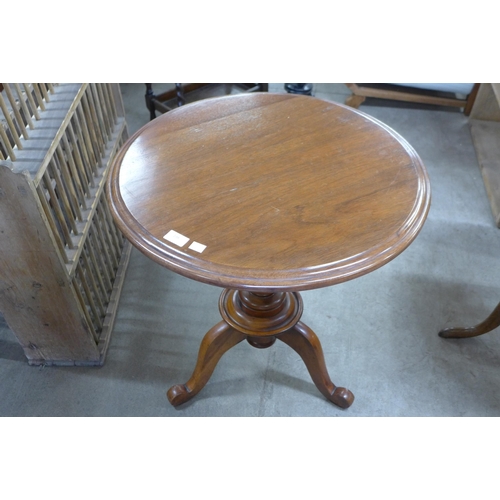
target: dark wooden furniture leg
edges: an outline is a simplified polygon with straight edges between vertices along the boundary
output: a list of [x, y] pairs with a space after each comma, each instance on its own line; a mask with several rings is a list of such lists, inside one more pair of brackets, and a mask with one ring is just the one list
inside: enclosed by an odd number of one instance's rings
[[247, 337], [233, 328], [223, 321], [221, 321], [210, 330], [205, 336], [201, 344], [195, 369], [191, 377], [187, 383], [182, 385], [176, 385], [170, 388], [167, 393], [167, 397], [174, 407], [186, 402], [192, 398], [206, 385], [222, 355], [232, 347], [244, 340]]
[[464, 110], [464, 115], [469, 116], [471, 112], [480, 87], [480, 83], [475, 83], [472, 90], [467, 98], [467, 102], [465, 107]]
[[489, 332], [500, 326], [500, 302], [492, 313], [482, 322], [473, 327], [465, 328], [453, 328], [445, 329], [439, 332], [439, 336], [443, 338], [467, 338], [479, 336]]
[[156, 117], [154, 104], [153, 100], [155, 96], [152, 88], [152, 84], [150, 83], [146, 83], [146, 92], [145, 96], [146, 106], [150, 113], [150, 120], [154, 120]]
[[223, 320], [211, 329], [204, 338], [201, 345], [195, 370], [187, 383], [173, 386], [166, 392], [171, 405], [177, 406], [190, 400], [206, 385], [218, 362], [225, 352], [245, 339], [255, 348], [267, 348], [274, 344], [276, 337], [293, 348], [302, 358], [316, 386], [327, 399], [343, 408], [349, 407], [355, 398], [349, 390], [334, 385], [328, 374], [321, 345], [315, 333], [308, 327], [299, 321], [303, 310], [302, 300], [299, 294], [290, 292], [262, 293], [226, 289], [222, 292], [219, 302], [219, 307]]
[[177, 103], [178, 108], [186, 103], [184, 92], [181, 83], [175, 83], [176, 93]]
[[329, 400], [338, 406], [344, 408], [348, 408], [354, 402], [354, 396], [351, 391], [342, 387], [336, 387], [331, 380], [327, 371], [322, 348], [319, 340], [315, 333], [307, 326], [300, 321], [291, 329], [276, 338], [288, 345], [298, 353], [304, 362], [314, 383], [321, 393]]

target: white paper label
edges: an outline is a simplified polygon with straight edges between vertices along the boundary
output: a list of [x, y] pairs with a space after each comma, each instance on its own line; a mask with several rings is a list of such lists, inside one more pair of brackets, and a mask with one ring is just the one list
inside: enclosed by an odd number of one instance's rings
[[163, 236], [163, 238], [181, 247], [185, 245], [189, 240], [189, 238], [173, 230], [170, 230], [167, 234]]
[[189, 249], [191, 249], [197, 252], [201, 253], [205, 250], [206, 246], [197, 242], [193, 242], [189, 247]]

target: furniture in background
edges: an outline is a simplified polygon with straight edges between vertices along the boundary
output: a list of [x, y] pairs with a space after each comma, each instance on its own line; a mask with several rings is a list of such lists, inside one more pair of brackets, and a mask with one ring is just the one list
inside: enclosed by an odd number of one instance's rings
[[308, 83], [285, 83], [284, 88], [287, 93], [289, 93], [301, 95], [307, 95], [312, 96], [313, 86], [312, 84]]
[[156, 112], [165, 113], [177, 107], [202, 99], [249, 92], [268, 92], [268, 83], [175, 83], [175, 89], [171, 89], [157, 95], [155, 94], [151, 83], [146, 83], [146, 93], [145, 97], [147, 109], [150, 111], [150, 121], [156, 117]]
[[[496, 225], [500, 228], [500, 83], [481, 83], [470, 114], [469, 124], [478, 162], [493, 215]], [[490, 332], [500, 326], [500, 302], [492, 313], [483, 321], [476, 326], [465, 328], [448, 328], [439, 332], [439, 336], [446, 338], [466, 338], [478, 336]]]
[[441, 330], [438, 335], [445, 338], [467, 338], [479, 336], [490, 332], [500, 326], [500, 302], [492, 313], [482, 322], [473, 327], [463, 328], [452, 328]]
[[[345, 104], [355, 108], [357, 108], [365, 101], [367, 97], [441, 106], [447, 106], [463, 108], [466, 115], [470, 113], [476, 95], [478, 90], [479, 84], [402, 84], [378, 84], [346, 83], [345, 85], [352, 91], [352, 95], [346, 99]], [[457, 98], [454, 94], [464, 94], [465, 98]]]
[[110, 164], [119, 148], [128, 137], [119, 84], [90, 84], [2, 83], [0, 91], [0, 311], [23, 348], [30, 365], [99, 365], [103, 363], [109, 343], [130, 250], [113, 222], [104, 192]]
[[[329, 286], [359, 277], [386, 264], [409, 246], [422, 228], [430, 205], [430, 185], [426, 170], [413, 148], [393, 130], [359, 111], [311, 97], [288, 94], [256, 93], [198, 101], [190, 106], [178, 108], [148, 123], [127, 141], [113, 163], [107, 188], [112, 213], [120, 230], [135, 246], [157, 263], [189, 278], [224, 288], [218, 302], [222, 320], [208, 331], [201, 344], [196, 366], [189, 382], [171, 387], [166, 395], [174, 407], [191, 399], [205, 386], [223, 353], [243, 340], [258, 348], [268, 348], [278, 339], [296, 351], [303, 360], [317, 389], [330, 401], [344, 409], [351, 405], [355, 396], [347, 389], [335, 385], [329, 377], [320, 341], [313, 330], [300, 321], [303, 305], [299, 291]], [[190, 307], [197, 307], [194, 296]]]
[[469, 124], [475, 150], [495, 224], [500, 228], [500, 83], [481, 83], [476, 99], [470, 114]]

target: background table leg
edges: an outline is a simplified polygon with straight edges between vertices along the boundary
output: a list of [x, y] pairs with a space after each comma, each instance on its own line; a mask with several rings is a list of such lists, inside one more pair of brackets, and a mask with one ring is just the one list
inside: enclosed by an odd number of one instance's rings
[[445, 329], [439, 332], [439, 336], [446, 338], [466, 338], [478, 336], [489, 332], [500, 326], [500, 302], [495, 309], [484, 321], [473, 327], [465, 328], [453, 328]]

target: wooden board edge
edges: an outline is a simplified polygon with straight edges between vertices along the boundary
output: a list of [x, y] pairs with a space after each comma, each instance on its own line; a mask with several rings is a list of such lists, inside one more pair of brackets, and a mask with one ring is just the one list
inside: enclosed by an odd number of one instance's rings
[[114, 327], [120, 299], [130, 258], [132, 246], [128, 241], [125, 241], [113, 288], [112, 292], [103, 323], [103, 327], [98, 345], [98, 348], [100, 352], [100, 359], [99, 363], [101, 366], [104, 364], [111, 338], [112, 332]]
[[[470, 120], [469, 125], [477, 160], [489, 202], [491, 210], [496, 226], [500, 228], [500, 124], [497, 122], [492, 122], [485, 120]], [[483, 138], [485, 130], [492, 135], [492, 139], [491, 143], [498, 144], [498, 155], [494, 151], [493, 154], [484, 151]], [[493, 168], [497, 175], [493, 179], [491, 175]], [[491, 157], [496, 158], [492, 168], [492, 164]]]
[[103, 323], [103, 328], [98, 345], [100, 356], [98, 360], [58, 360], [36, 359], [28, 359], [29, 366], [71, 366], [96, 367], [103, 366], [109, 346], [115, 322], [118, 309], [119, 301], [123, 287], [131, 253], [132, 246], [127, 240], [123, 249], [110, 300]]

